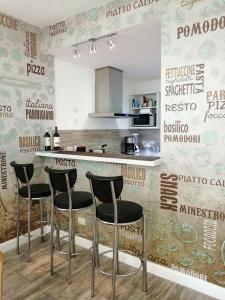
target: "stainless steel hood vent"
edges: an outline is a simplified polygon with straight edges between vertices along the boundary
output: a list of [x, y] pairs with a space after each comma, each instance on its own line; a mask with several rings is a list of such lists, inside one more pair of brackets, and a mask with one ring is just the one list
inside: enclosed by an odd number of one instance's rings
[[138, 116], [134, 114], [124, 113], [122, 111], [123, 87], [123, 71], [112, 67], [107, 66], [99, 69], [95, 69], [95, 113], [89, 113], [88, 116], [94, 118], [118, 118], [133, 117]]

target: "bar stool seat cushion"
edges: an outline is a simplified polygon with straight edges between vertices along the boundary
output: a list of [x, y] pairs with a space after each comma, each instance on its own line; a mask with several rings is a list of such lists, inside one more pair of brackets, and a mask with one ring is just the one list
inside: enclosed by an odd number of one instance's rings
[[[117, 203], [118, 219], [118, 223], [125, 223], [134, 222], [141, 218], [143, 214], [143, 210], [142, 206], [134, 202], [123, 200], [118, 200]], [[114, 207], [112, 202], [110, 203], [103, 203], [97, 206], [96, 211], [96, 217], [101, 220], [110, 223], [114, 223]]]
[[[92, 205], [93, 203], [92, 197], [91, 193], [83, 191], [72, 191], [71, 193], [72, 205], [72, 209], [77, 209], [86, 208]], [[54, 201], [54, 206], [55, 206], [60, 209], [65, 209], [69, 210], [69, 201], [68, 192], [64, 192], [55, 196]]]
[[[47, 197], [51, 196], [51, 192], [50, 187], [48, 184], [32, 184], [30, 185], [31, 193], [31, 198], [40, 198]], [[20, 188], [19, 191], [20, 196], [24, 198], [28, 198], [28, 187], [26, 186], [24, 186]]]

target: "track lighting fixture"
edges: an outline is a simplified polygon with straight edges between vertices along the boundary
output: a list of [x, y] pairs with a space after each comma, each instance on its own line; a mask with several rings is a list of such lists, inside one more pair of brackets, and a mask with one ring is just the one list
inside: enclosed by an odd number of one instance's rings
[[83, 42], [73, 45], [74, 48], [73, 53], [73, 57], [76, 58], [81, 56], [80, 50], [79, 50], [78, 46], [88, 43], [89, 47], [89, 53], [92, 54], [96, 53], [97, 51], [96, 43], [101, 39], [107, 39], [107, 44], [110, 50], [113, 50], [111, 49], [115, 48], [115, 43], [113, 39], [113, 35], [114, 36], [118, 33], [113, 33], [111, 34], [105, 35], [97, 38], [93, 38]]

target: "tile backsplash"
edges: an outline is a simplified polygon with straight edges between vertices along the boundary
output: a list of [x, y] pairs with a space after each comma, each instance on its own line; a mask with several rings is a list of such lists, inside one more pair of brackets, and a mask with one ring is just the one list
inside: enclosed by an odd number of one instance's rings
[[88, 150], [90, 146], [91, 147], [97, 147], [107, 143], [106, 151], [108, 152], [121, 153], [121, 144], [123, 137], [131, 135], [133, 133], [139, 133], [139, 147], [144, 150], [142, 143], [142, 141], [156, 140], [159, 141], [160, 139], [160, 129], [142, 129], [138, 130], [120, 129], [122, 130], [116, 129], [103, 129], [101, 130], [61, 130], [59, 131], [61, 139], [61, 144], [63, 147], [77, 145], [75, 146], [85, 145]]

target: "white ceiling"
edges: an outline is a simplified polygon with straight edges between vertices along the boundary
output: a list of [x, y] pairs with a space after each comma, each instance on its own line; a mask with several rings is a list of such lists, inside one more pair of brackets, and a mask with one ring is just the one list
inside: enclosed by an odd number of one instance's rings
[[112, 1], [113, 0], [0, 0], [0, 12], [7, 14], [24, 21], [39, 27], [43, 27], [79, 13], [99, 6]]
[[68, 61], [94, 69], [106, 66], [110, 66], [124, 70], [124, 77], [133, 80], [150, 80], [162, 77], [161, 76], [161, 31], [160, 22], [152, 22], [118, 31], [116, 37], [113, 37], [116, 47], [112, 50], [109, 49], [107, 45], [107, 39], [101, 39], [96, 42], [97, 53], [93, 54], [89, 54], [89, 44], [88, 42], [79, 46], [81, 53], [81, 57], [73, 58], [72, 47], [69, 47], [61, 49], [55, 54], [58, 57]]

